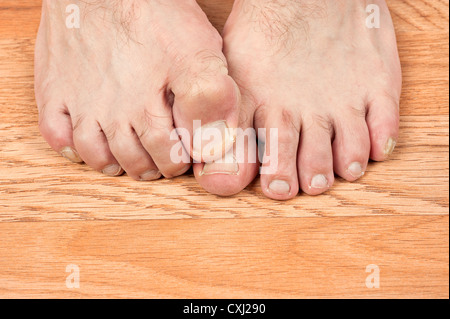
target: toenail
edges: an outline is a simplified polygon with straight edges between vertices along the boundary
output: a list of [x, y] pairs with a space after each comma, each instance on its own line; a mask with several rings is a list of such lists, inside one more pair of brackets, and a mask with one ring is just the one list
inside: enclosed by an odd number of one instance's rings
[[206, 162], [211, 162], [219, 158], [232, 147], [236, 139], [232, 129], [229, 128], [226, 121], [217, 121], [206, 125], [205, 125], [195, 130], [193, 138], [193, 155], [195, 160]]
[[229, 71], [227, 67], [226, 66], [222, 66], [220, 69], [220, 73], [225, 74], [223, 75], [228, 75], [229, 73]]
[[162, 175], [160, 171], [156, 170], [151, 170], [141, 175], [140, 178], [141, 181], [151, 181], [159, 179]]
[[186, 166], [182, 169], [175, 173], [176, 174], [171, 175], [171, 177], [177, 177], [182, 175], [186, 173], [191, 167], [191, 165], [188, 165]]
[[207, 175], [223, 174], [228, 175], [239, 175], [239, 166], [237, 162], [233, 152], [229, 151], [223, 159], [210, 163], [205, 164], [200, 176]]
[[353, 176], [354, 178], [358, 178], [362, 177], [365, 173], [364, 172], [361, 164], [357, 162], [355, 162], [351, 164], [348, 169], [349, 174]]
[[290, 194], [290, 185], [285, 181], [279, 180], [275, 180], [271, 182], [269, 186], [269, 190], [274, 193], [280, 195], [286, 195]]
[[397, 141], [393, 138], [389, 138], [385, 145], [384, 152], [385, 156], [389, 156], [393, 154], [394, 151], [397, 144]]
[[329, 184], [327, 179], [325, 175], [319, 174], [321, 175], [318, 175], [314, 176], [311, 182], [310, 189], [320, 189], [329, 188]]
[[71, 147], [64, 147], [60, 153], [63, 157], [73, 162], [74, 163], [82, 163], [83, 161], [80, 157], [76, 150]]
[[117, 164], [113, 164], [106, 167], [106, 168], [102, 170], [102, 173], [109, 176], [115, 177], [120, 175], [123, 173], [123, 169], [118, 165]]

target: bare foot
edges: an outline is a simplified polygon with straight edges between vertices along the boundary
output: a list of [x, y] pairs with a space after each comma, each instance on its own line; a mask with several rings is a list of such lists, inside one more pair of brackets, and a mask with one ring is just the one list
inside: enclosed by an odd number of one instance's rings
[[[68, 27], [66, 19], [72, 11], [74, 1], [61, 0], [57, 1], [43, 0], [42, 18], [36, 44], [35, 65], [35, 88], [38, 107], [41, 133], [53, 149], [74, 162], [84, 162], [93, 168], [111, 176], [119, 176], [125, 171], [135, 180], [152, 180], [162, 177], [175, 177], [189, 170], [190, 162], [175, 162], [171, 160], [171, 152], [180, 140], [170, 138], [175, 127], [184, 128], [193, 136], [194, 120], [201, 120], [203, 124], [213, 123], [234, 127], [238, 125], [240, 93], [234, 81], [228, 76], [227, 63], [222, 51], [222, 38], [213, 27], [195, 0], [140, 1], [136, 0], [114, 1], [76, 1], [80, 14], [79, 29], [74, 23]], [[201, 150], [196, 159], [203, 160]], [[191, 147], [189, 151], [193, 156], [195, 150]]]
[[[252, 125], [256, 128], [278, 129], [278, 140], [265, 139], [267, 151], [272, 143], [278, 144], [278, 168], [274, 173], [261, 175], [261, 183], [264, 194], [272, 199], [285, 200], [295, 197], [301, 189], [308, 194], [316, 195], [327, 191], [334, 183], [334, 172], [348, 181], [356, 181], [364, 175], [370, 158], [376, 161], [384, 161], [393, 151], [398, 137], [399, 119], [399, 103], [402, 79], [394, 29], [388, 8], [384, 0], [372, 0], [369, 4], [376, 4], [381, 12], [381, 28], [367, 28], [366, 21], [369, 15], [366, 11], [369, 1], [279, 0], [237, 0], [224, 31], [225, 52], [230, 68], [230, 74], [239, 85], [242, 96], [242, 113], [248, 116], [241, 126], [246, 127]], [[199, 182], [212, 193], [222, 193], [223, 174], [201, 176], [201, 166], [195, 169]], [[248, 168], [244, 164], [241, 174], [247, 174]], [[246, 186], [234, 184], [235, 188], [240, 189]]]

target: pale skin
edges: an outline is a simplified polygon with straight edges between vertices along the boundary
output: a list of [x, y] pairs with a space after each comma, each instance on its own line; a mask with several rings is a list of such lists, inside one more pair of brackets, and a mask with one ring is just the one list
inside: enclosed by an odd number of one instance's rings
[[[194, 136], [193, 120], [201, 120], [203, 124], [223, 122], [230, 128], [277, 128], [279, 153], [277, 171], [261, 175], [262, 191], [267, 197], [278, 200], [289, 200], [301, 191], [311, 195], [321, 194], [332, 187], [336, 174], [352, 183], [362, 177], [370, 160], [384, 161], [392, 154], [398, 137], [399, 119], [399, 104], [402, 80], [394, 29], [385, 0], [360, 1], [356, 0], [237, 0], [222, 35], [217, 32], [194, 0], [140, 1], [86, 1], [79, 7], [89, 13], [83, 15], [81, 29], [67, 29], [65, 25], [65, 8], [71, 1], [43, 1], [42, 20], [36, 44], [36, 92], [41, 132], [53, 149], [74, 162], [84, 162], [96, 170], [112, 176], [119, 176], [125, 172], [136, 180], [149, 181], [164, 177], [171, 178], [184, 174], [192, 165], [169, 161], [170, 148], [177, 142], [169, 137], [174, 128], [184, 128]], [[258, 175], [259, 163], [240, 163], [234, 173], [234, 166], [212, 163], [192, 150], [192, 141], [185, 142], [191, 156], [204, 163], [194, 164], [194, 173], [201, 186], [211, 193], [226, 196], [240, 192]], [[378, 30], [365, 27], [366, 7], [369, 3], [378, 5], [381, 13], [381, 26]], [[257, 151], [248, 145], [244, 152], [253, 154]], [[268, 150], [271, 142], [269, 138], [264, 141]]]

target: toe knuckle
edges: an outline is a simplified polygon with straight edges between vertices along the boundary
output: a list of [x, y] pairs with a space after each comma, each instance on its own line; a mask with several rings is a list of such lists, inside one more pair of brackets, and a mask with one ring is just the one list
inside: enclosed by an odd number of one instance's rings
[[116, 121], [112, 121], [112, 122], [105, 124], [102, 125], [102, 130], [105, 136], [108, 141], [111, 141], [115, 139], [117, 135], [119, 125], [118, 124]]
[[88, 132], [80, 130], [78, 130], [74, 136], [74, 140], [75, 144], [82, 145], [89, 145], [92, 141], [92, 137]]
[[153, 141], [153, 144], [158, 145], [163, 145], [168, 144], [169, 140], [169, 138], [167, 132], [163, 129], [154, 129], [149, 132], [151, 140]]
[[68, 138], [67, 133], [67, 129], [61, 128], [61, 124], [54, 121], [51, 121], [44, 118], [39, 121], [39, 130], [42, 136], [54, 147], [60, 147], [64, 146], [67, 142]]
[[231, 100], [232, 94], [234, 94], [234, 88], [228, 76], [224, 75], [210, 77], [212, 76], [197, 76], [188, 87], [186, 91], [186, 96], [195, 99], [200, 99], [209, 101], [211, 100], [222, 101]]
[[44, 137], [48, 136], [46, 135], [51, 135], [55, 129], [50, 121], [49, 121], [44, 117], [40, 117], [39, 120], [38, 127], [39, 125], [39, 130]]

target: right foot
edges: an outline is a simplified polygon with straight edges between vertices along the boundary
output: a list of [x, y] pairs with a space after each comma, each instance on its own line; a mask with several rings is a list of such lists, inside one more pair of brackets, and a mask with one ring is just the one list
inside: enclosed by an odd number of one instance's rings
[[42, 19], [36, 43], [35, 68], [35, 87], [41, 133], [53, 149], [73, 162], [84, 162], [93, 168], [111, 176], [117, 176], [126, 171], [128, 175], [137, 180], [153, 180], [162, 177], [174, 177], [185, 173], [190, 167], [189, 163], [175, 163], [169, 159], [172, 148], [178, 141], [169, 139], [174, 127], [186, 128], [193, 137], [193, 120], [201, 120], [202, 124], [226, 122], [229, 127], [237, 127], [239, 114], [239, 91], [228, 73], [226, 60], [222, 52], [222, 39], [194, 0], [139, 1], [135, 0], [115, 1], [75, 1], [79, 6], [81, 21], [80, 28], [67, 28], [66, 23], [66, 9], [73, 1], [59, 1], [43, 0]]

